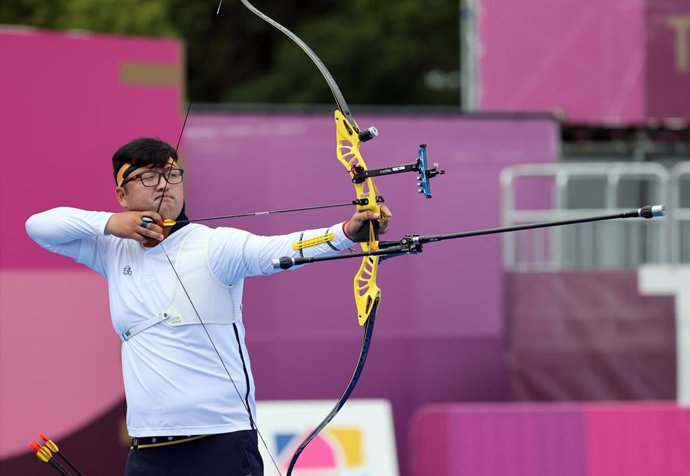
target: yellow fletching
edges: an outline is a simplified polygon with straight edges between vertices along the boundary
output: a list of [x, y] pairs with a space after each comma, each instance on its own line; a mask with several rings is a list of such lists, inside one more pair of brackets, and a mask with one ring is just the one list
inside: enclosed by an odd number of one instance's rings
[[49, 448], [53, 453], [58, 453], [59, 451], [59, 449], [57, 445], [51, 440], [46, 440], [45, 442], [45, 446]]
[[52, 458], [52, 453], [49, 449], [44, 446], [43, 446], [36, 452], [36, 456], [40, 459], [45, 462], [49, 462]]
[[171, 227], [175, 225], [176, 225], [176, 221], [171, 219], [167, 219], [163, 221], [163, 226], [166, 227]]
[[299, 241], [293, 244], [293, 250], [298, 250], [314, 246], [328, 242], [333, 240], [336, 236], [332, 233], [327, 233], [329, 234], [324, 235], [314, 238], [306, 240]]

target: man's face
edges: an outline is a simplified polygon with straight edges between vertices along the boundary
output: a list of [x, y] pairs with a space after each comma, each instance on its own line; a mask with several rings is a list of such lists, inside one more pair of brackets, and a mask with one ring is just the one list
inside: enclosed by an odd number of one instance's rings
[[157, 211], [165, 219], [176, 219], [182, 210], [184, 199], [184, 193], [183, 182], [169, 185], [161, 175], [154, 176], [153, 182], [159, 178], [157, 186], [145, 186], [141, 179], [136, 176], [149, 172], [168, 172], [171, 168], [170, 164], [163, 167], [141, 167], [132, 172], [128, 178], [137, 177], [116, 188], [116, 197], [121, 207], [127, 210], [146, 211]]

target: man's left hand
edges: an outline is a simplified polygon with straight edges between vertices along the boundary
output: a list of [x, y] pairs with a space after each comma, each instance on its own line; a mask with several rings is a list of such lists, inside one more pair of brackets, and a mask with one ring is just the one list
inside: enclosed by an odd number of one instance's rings
[[392, 215], [391, 211], [384, 204], [380, 208], [380, 213], [369, 210], [361, 212], [356, 212], [349, 221], [345, 224], [343, 229], [347, 237], [352, 240], [363, 226], [367, 226], [367, 221], [372, 220], [377, 220], [379, 223], [379, 234], [385, 234], [389, 231]]

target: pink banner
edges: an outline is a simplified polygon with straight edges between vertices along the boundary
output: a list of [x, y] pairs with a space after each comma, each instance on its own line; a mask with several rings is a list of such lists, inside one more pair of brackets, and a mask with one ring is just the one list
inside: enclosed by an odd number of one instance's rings
[[479, 37], [482, 52], [480, 63], [481, 109], [489, 111], [506, 110], [546, 111], [563, 110], [570, 122], [611, 123], [639, 123], [651, 118], [690, 118], [690, 3], [686, 0], [561, 0], [557, 2], [541, 0], [486, 0], [481, 2]]
[[675, 117], [690, 120], [690, 0], [649, 0], [647, 23], [647, 52], [646, 77], [647, 117], [654, 118]]

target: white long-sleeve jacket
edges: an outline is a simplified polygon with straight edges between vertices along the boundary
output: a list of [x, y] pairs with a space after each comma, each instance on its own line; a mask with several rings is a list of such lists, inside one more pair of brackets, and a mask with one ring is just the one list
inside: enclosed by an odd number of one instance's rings
[[[123, 340], [121, 351], [124, 384], [127, 402], [127, 426], [131, 437], [211, 434], [251, 429], [247, 406], [255, 418], [254, 382], [244, 340], [245, 331], [242, 321], [242, 290], [245, 277], [275, 273], [270, 260], [276, 257], [299, 255], [291, 246], [297, 241], [332, 233], [336, 236], [331, 242], [303, 250], [306, 256], [334, 253], [354, 244], [343, 234], [342, 223], [327, 229], [310, 230], [277, 236], [259, 236], [234, 228], [211, 228], [197, 224], [189, 224], [167, 237], [160, 245], [147, 249], [139, 242], [104, 234], [105, 227], [112, 214], [62, 207], [34, 215], [25, 224], [31, 238], [47, 250], [70, 257], [103, 275], [108, 281], [112, 325]], [[230, 381], [205, 331], [210, 334], [234, 383]], [[179, 281], [167, 259], [172, 261], [179, 276]]]

